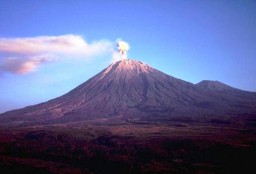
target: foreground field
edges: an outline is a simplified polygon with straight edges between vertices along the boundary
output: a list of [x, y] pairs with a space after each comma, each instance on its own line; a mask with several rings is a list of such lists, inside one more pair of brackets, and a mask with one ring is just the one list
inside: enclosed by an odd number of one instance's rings
[[230, 173], [255, 173], [256, 149], [256, 140], [255, 127], [251, 126], [222, 124], [184, 123], [177, 122], [172, 124], [136, 123], [130, 123], [106, 125], [92, 122], [80, 123], [57, 124], [55, 125], [2, 129], [0, 133], [0, 173], [89, 173], [93, 174], [102, 173], [183, 173], [208, 174], [221, 173], [225, 174]]

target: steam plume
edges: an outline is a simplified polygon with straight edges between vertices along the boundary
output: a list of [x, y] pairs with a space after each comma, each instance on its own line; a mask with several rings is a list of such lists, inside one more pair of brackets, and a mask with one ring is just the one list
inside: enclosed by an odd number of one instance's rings
[[122, 60], [127, 58], [127, 51], [128, 51], [130, 47], [128, 43], [124, 41], [120, 40], [118, 40], [117, 43], [117, 51], [113, 51], [113, 57], [114, 61]]
[[127, 52], [129, 49], [129, 44], [124, 41], [118, 41], [117, 44], [118, 48], [118, 52], [122, 55], [122, 59], [126, 59], [127, 57]]

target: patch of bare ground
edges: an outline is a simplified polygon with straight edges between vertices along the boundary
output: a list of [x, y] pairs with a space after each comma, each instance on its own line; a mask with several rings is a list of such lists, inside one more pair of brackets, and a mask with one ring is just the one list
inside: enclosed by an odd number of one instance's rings
[[0, 135], [0, 170], [9, 173], [42, 173], [89, 173], [93, 174], [116, 173], [177, 173], [202, 174], [248, 173], [255, 172], [254, 165], [256, 154], [256, 141], [255, 130], [249, 127], [245, 128], [244, 126], [215, 124], [195, 123], [191, 124], [178, 122], [170, 124], [160, 124], [156, 123], [144, 124], [146, 123], [134, 124], [128, 123], [119, 125], [115, 124], [111, 126], [91, 122], [87, 124], [79, 122], [66, 124], [59, 124], [44, 126], [37, 126], [1, 130]]

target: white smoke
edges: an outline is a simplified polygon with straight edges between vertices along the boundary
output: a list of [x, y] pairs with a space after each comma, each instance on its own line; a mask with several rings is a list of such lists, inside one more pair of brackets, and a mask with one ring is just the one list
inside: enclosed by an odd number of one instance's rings
[[127, 52], [130, 48], [129, 44], [127, 42], [120, 40], [118, 40], [117, 43], [117, 52], [115, 49], [113, 52], [113, 61], [118, 61], [120, 60], [127, 59]]

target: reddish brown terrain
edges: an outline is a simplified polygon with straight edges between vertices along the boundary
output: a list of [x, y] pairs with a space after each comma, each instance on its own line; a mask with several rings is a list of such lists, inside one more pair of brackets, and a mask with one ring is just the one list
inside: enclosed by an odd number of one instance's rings
[[0, 171], [4, 173], [89, 173], [93, 174], [104, 173], [192, 173], [198, 174], [231, 173], [255, 173], [256, 149], [256, 93], [236, 89], [217, 81], [204, 81], [194, 84], [172, 77], [138, 61], [128, 59], [114, 63], [98, 74], [68, 93], [62, 96], [47, 102], [17, 110], [10, 111], [0, 115]]

